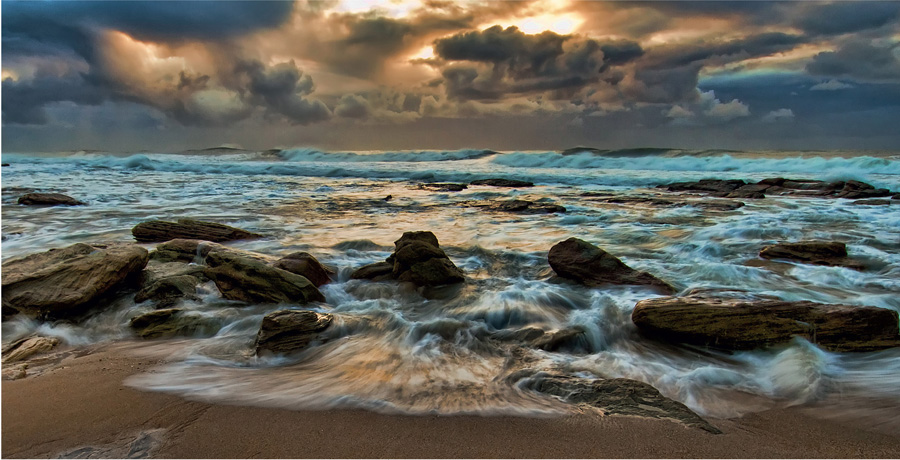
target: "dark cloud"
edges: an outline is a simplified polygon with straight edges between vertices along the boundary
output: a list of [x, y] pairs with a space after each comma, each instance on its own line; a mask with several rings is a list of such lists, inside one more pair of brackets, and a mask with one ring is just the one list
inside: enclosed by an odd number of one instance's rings
[[848, 77], [864, 80], [887, 81], [900, 82], [900, 59], [897, 54], [897, 49], [900, 44], [896, 43], [886, 46], [875, 46], [868, 40], [853, 39], [845, 42], [835, 51], [823, 52], [816, 55], [806, 67], [809, 74], [836, 77]]
[[82, 75], [76, 73], [61, 76], [51, 75], [38, 75], [34, 78], [26, 81], [16, 81], [10, 78], [5, 79], [2, 83], [2, 112], [4, 124], [17, 124], [36, 125], [45, 124], [49, 121], [45, 109], [48, 104], [66, 101], [84, 105], [96, 105], [101, 103], [109, 97], [109, 92], [102, 87], [91, 84], [84, 79]]
[[335, 109], [335, 115], [346, 118], [361, 119], [367, 118], [370, 114], [372, 109], [364, 97], [352, 94], [348, 94], [343, 96], [342, 96]]
[[[234, 70], [238, 80], [245, 84], [238, 88], [244, 99], [252, 104], [264, 107], [268, 112], [282, 115], [292, 123], [304, 125], [325, 120], [331, 117], [331, 112], [325, 104], [318, 100], [306, 98], [314, 89], [312, 78], [308, 75], [303, 74], [293, 61], [283, 63], [267, 68], [258, 61], [244, 61], [238, 63]], [[248, 77], [243, 82], [242, 76]]]
[[900, 3], [895, 1], [889, 2], [870, 1], [862, 2], [850, 2], [843, 1], [826, 4], [812, 3], [811, 7], [796, 19], [795, 24], [809, 34], [836, 35], [878, 28], [897, 21], [900, 16]]
[[[451, 62], [464, 61], [472, 64], [459, 64], [447, 66], [442, 72], [449, 98], [465, 100], [485, 100], [498, 99], [510, 94], [520, 94], [579, 88], [602, 79], [602, 75], [610, 66], [624, 64], [641, 56], [643, 51], [637, 43], [625, 41], [601, 43], [595, 40], [567, 35], [561, 35], [548, 31], [533, 35], [525, 34], [515, 27], [494, 26], [484, 30], [467, 32], [434, 41], [435, 54], [442, 60]], [[604, 49], [610, 52], [610, 57], [605, 56]]]

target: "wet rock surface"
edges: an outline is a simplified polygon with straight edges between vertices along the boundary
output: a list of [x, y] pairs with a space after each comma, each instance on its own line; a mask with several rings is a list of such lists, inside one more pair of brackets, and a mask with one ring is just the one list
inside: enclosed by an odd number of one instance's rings
[[223, 251], [212, 251], [205, 257], [208, 267], [203, 273], [215, 282], [216, 286], [226, 299], [257, 303], [295, 303], [324, 302], [325, 298], [312, 282], [300, 275], [266, 265], [264, 262]]
[[891, 196], [894, 192], [884, 189], [878, 189], [867, 183], [853, 180], [828, 182], [819, 180], [775, 178], [768, 178], [753, 184], [740, 180], [705, 179], [694, 182], [679, 182], [656, 186], [671, 192], [697, 192], [720, 197], [760, 199], [768, 195], [823, 197], [854, 199], [875, 198]]
[[898, 315], [896, 311], [876, 307], [821, 304], [807, 301], [751, 300], [698, 296], [656, 298], [639, 301], [633, 310], [632, 320], [641, 332], [649, 337], [666, 341], [733, 350], [744, 350], [783, 344], [799, 336], [830, 351], [870, 351], [900, 346], [900, 335], [898, 331]]
[[166, 338], [176, 336], [192, 336], [197, 334], [210, 335], [214, 334], [218, 329], [217, 325], [198, 316], [190, 316], [185, 309], [178, 308], [156, 310], [134, 317], [129, 322], [129, 327], [139, 336], [145, 339]]
[[95, 300], [136, 279], [148, 262], [149, 257], [146, 249], [136, 245], [91, 245], [80, 243], [68, 247], [31, 255], [3, 263], [2, 296], [4, 307], [35, 317], [61, 317], [77, 314], [93, 305]]
[[29, 193], [19, 198], [17, 202], [21, 205], [42, 206], [54, 206], [58, 205], [67, 206], [77, 206], [86, 205], [87, 203], [78, 200], [66, 195], [58, 193]]
[[857, 269], [865, 268], [862, 264], [849, 258], [845, 244], [841, 242], [815, 241], [804, 241], [791, 243], [780, 243], [764, 247], [760, 252], [759, 256], [766, 259], [783, 259], [818, 265], [835, 266], [842, 266]]
[[514, 200], [467, 201], [460, 202], [460, 205], [467, 207], [476, 207], [495, 212], [504, 212], [522, 214], [535, 214], [566, 213], [565, 207], [551, 203], [516, 199]]
[[313, 283], [317, 288], [330, 282], [334, 271], [324, 266], [313, 256], [306, 252], [295, 252], [280, 259], [274, 263], [274, 267], [280, 269], [303, 276]]
[[216, 242], [222, 242], [246, 239], [261, 238], [262, 235], [218, 223], [206, 222], [190, 219], [180, 219], [176, 222], [172, 222], [157, 220], [140, 223], [132, 229], [133, 236], [139, 242], [162, 242], [177, 239], [192, 239]]
[[279, 353], [287, 353], [304, 349], [312, 342], [321, 339], [320, 335], [331, 325], [334, 317], [330, 314], [304, 310], [300, 311], [294, 310], [280, 310], [267, 314], [264, 318], [256, 339], [255, 345], [257, 353], [264, 351]]
[[426, 183], [424, 184], [420, 184], [419, 188], [435, 191], [456, 192], [464, 190], [468, 188], [467, 184], [447, 183]]
[[618, 378], [614, 379], [591, 379], [555, 374], [537, 375], [527, 380], [525, 387], [538, 392], [555, 396], [570, 404], [583, 404], [597, 408], [607, 415], [624, 415], [675, 420], [687, 426], [704, 430], [713, 434], [721, 434], [721, 431], [703, 419], [683, 404], [661, 395], [659, 391], [651, 385], [635, 380]]
[[591, 244], [576, 238], [570, 238], [553, 246], [548, 253], [548, 260], [551, 267], [560, 277], [575, 281], [586, 286], [595, 287], [607, 285], [645, 285], [650, 286], [663, 293], [674, 293], [675, 289], [667, 283], [646, 272], [639, 272], [629, 267], [614, 256]]
[[678, 200], [656, 196], [621, 196], [608, 193], [586, 192], [581, 194], [582, 197], [591, 201], [600, 202], [611, 204], [657, 208], [676, 208], [686, 206], [691, 206], [707, 210], [726, 211], [736, 210], [746, 205], [742, 202], [733, 200], [713, 200], [707, 199], [685, 200]]
[[173, 305], [182, 299], [191, 300], [199, 300], [196, 287], [201, 281], [200, 277], [188, 274], [165, 277], [146, 284], [136, 294], [134, 298], [135, 303], [141, 303], [149, 300], [154, 302], [157, 308], [165, 308]]
[[483, 186], [506, 187], [533, 187], [534, 185], [532, 182], [517, 180], [498, 178], [490, 178], [488, 179], [481, 179], [470, 182], [470, 185]]
[[[354, 271], [351, 277], [355, 279], [368, 279], [378, 281], [392, 279], [411, 282], [419, 286], [436, 286], [463, 282], [465, 278], [461, 270], [455, 266], [440, 247], [437, 238], [432, 232], [426, 231], [406, 232], [395, 243], [395, 252], [383, 262], [368, 265]], [[390, 273], [386, 270], [390, 267]]]

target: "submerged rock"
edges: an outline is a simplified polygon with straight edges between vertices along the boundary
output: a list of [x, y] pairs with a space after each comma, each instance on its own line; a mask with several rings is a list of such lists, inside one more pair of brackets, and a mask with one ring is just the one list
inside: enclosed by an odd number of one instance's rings
[[295, 303], [324, 302], [325, 298], [312, 282], [300, 275], [266, 265], [264, 262], [236, 255], [229, 252], [213, 251], [206, 256], [208, 267], [203, 273], [214, 281], [224, 298], [254, 303]]
[[31, 255], [4, 263], [2, 269], [2, 301], [4, 306], [33, 317], [61, 317], [79, 313], [84, 309], [93, 306], [96, 300], [138, 275], [148, 262], [148, 250], [136, 245], [92, 245], [79, 243], [68, 247]]
[[540, 374], [526, 380], [526, 387], [538, 392], [556, 396], [570, 404], [585, 404], [600, 409], [605, 415], [626, 415], [653, 418], [671, 419], [682, 423], [690, 427], [698, 428], [714, 434], [721, 434], [721, 431], [707, 422], [683, 404], [666, 397], [651, 385], [635, 380], [619, 378], [613, 379], [591, 379], [555, 374], [544, 375]]
[[477, 207], [496, 212], [508, 212], [522, 214], [534, 214], [565, 213], [567, 208], [555, 204], [515, 199], [517, 200], [472, 201], [465, 201], [458, 203], [464, 206], [471, 207]]
[[517, 180], [497, 178], [491, 178], [487, 179], [476, 180], [471, 182], [470, 181], [470, 185], [477, 185], [501, 187], [531, 187], [535, 185], [532, 182]]
[[686, 191], [693, 191], [704, 192], [721, 196], [725, 196], [747, 184], [744, 180], [739, 180], [703, 179], [695, 182], [679, 182], [661, 186], [658, 188], [665, 188], [669, 191], [675, 192]]
[[395, 252], [383, 262], [372, 264], [362, 267], [351, 274], [353, 279], [368, 279], [378, 281], [392, 279], [411, 282], [419, 286], [436, 286], [463, 282], [465, 278], [461, 270], [457, 267], [453, 263], [440, 247], [437, 238], [432, 232], [421, 231], [419, 232], [405, 232], [395, 243]]
[[29, 193], [18, 198], [18, 204], [23, 205], [50, 206], [62, 205], [67, 206], [74, 206], [87, 205], [83, 202], [66, 195], [57, 193]]
[[201, 317], [185, 315], [185, 309], [173, 308], [167, 309], [155, 310], [135, 317], [130, 320], [129, 325], [139, 336], [145, 339], [162, 338], [176, 336], [190, 336], [199, 333], [206, 335], [213, 335], [219, 328], [210, 320], [205, 320]]
[[790, 243], [780, 243], [764, 247], [759, 253], [760, 257], [768, 259], [784, 259], [819, 265], [840, 266], [857, 269], [864, 269], [863, 265], [849, 258], [845, 244], [841, 242], [809, 241]]
[[889, 205], [896, 204], [893, 199], [889, 200], [885, 199], [863, 199], [865, 200], [860, 200], [852, 202], [853, 205], [874, 206]]
[[832, 351], [868, 351], [900, 346], [900, 335], [898, 331], [898, 312], [891, 310], [868, 306], [830, 305], [804, 301], [763, 300], [755, 301], [751, 300], [698, 296], [667, 297], [642, 300], [637, 303], [632, 314], [632, 322], [647, 336], [664, 340], [732, 350], [743, 350], [782, 344], [798, 336]]
[[585, 192], [580, 195], [592, 201], [597, 201], [605, 203], [626, 205], [644, 207], [676, 208], [686, 206], [691, 206], [709, 210], [724, 211], [730, 211], [746, 206], [743, 202], [731, 200], [711, 200], [707, 199], [693, 200], [677, 200], [665, 198], [660, 198], [656, 196], [616, 196], [606, 193], [599, 194], [595, 192]]
[[448, 183], [423, 183], [425, 184], [420, 184], [420, 188], [436, 191], [456, 192], [464, 190], [468, 188], [466, 184]]
[[191, 239], [221, 242], [245, 239], [261, 238], [263, 235], [217, 223], [206, 222], [190, 219], [181, 219], [176, 222], [170, 222], [158, 220], [140, 223], [131, 230], [135, 239], [140, 242], [161, 242], [176, 239]]
[[321, 339], [320, 334], [330, 326], [333, 320], [333, 315], [326, 313], [320, 313], [312, 311], [280, 310], [267, 314], [264, 318], [256, 339], [256, 352], [267, 351], [278, 353], [287, 353], [305, 348], [311, 342]]
[[629, 267], [614, 256], [591, 244], [573, 237], [568, 239], [553, 246], [548, 253], [548, 260], [551, 267], [560, 277], [572, 280], [587, 286], [594, 287], [613, 284], [618, 285], [645, 285], [653, 287], [664, 293], [674, 293], [675, 289], [667, 283], [646, 272], [639, 272]]
[[27, 359], [31, 356], [49, 351], [56, 347], [60, 342], [59, 338], [52, 337], [30, 336], [18, 340], [12, 343], [2, 351], [2, 359], [4, 366], [7, 364]]
[[334, 271], [329, 269], [324, 266], [313, 256], [306, 252], [295, 252], [284, 257], [275, 262], [274, 267], [296, 274], [303, 276], [313, 283], [317, 288], [331, 281], [330, 275], [334, 274]]

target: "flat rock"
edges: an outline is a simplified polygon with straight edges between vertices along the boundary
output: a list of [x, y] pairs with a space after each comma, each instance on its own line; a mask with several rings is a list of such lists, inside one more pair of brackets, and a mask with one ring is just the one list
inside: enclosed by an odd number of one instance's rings
[[2, 301], [4, 306], [33, 317], [60, 317], [79, 313], [88, 307], [93, 306], [100, 297], [136, 278], [147, 264], [149, 258], [147, 250], [137, 245], [91, 245], [80, 243], [68, 247], [31, 255], [4, 263], [2, 269]]
[[24, 360], [36, 354], [43, 353], [51, 350], [57, 346], [60, 342], [59, 338], [52, 337], [30, 336], [18, 340], [12, 343], [2, 351], [2, 360], [5, 368], [6, 364]]
[[870, 351], [900, 346], [900, 335], [898, 331], [898, 312], [891, 310], [868, 306], [835, 305], [821, 304], [807, 301], [753, 300], [699, 296], [666, 297], [643, 300], [637, 303], [632, 315], [632, 320], [642, 333], [650, 337], [668, 341], [733, 350], [743, 350], [783, 344], [798, 336], [827, 349], [834, 351]]
[[333, 315], [326, 313], [320, 313], [312, 311], [280, 310], [267, 314], [264, 318], [257, 336], [255, 347], [258, 354], [263, 350], [278, 353], [286, 353], [303, 349], [312, 342], [321, 339], [320, 334], [330, 326], [333, 320]]
[[226, 299], [243, 301], [253, 303], [295, 303], [324, 302], [325, 298], [312, 282], [300, 275], [266, 265], [264, 262], [233, 254], [229, 252], [213, 251], [206, 256], [208, 267], [204, 272], [216, 285], [219, 290]]
[[768, 259], [784, 259], [817, 265], [840, 266], [857, 269], [864, 269], [863, 265], [849, 258], [845, 244], [841, 242], [815, 241], [804, 241], [791, 243], [780, 243], [764, 247], [759, 253], [760, 257]]
[[334, 274], [334, 271], [327, 268], [323, 265], [313, 256], [306, 252], [295, 252], [284, 257], [275, 262], [273, 266], [280, 269], [303, 276], [313, 283], [317, 288], [331, 281], [330, 275]]
[[614, 256], [591, 244], [576, 238], [570, 238], [553, 246], [548, 253], [548, 260], [551, 267], [560, 277], [572, 280], [587, 286], [596, 287], [607, 285], [646, 285], [668, 294], [674, 293], [675, 289], [667, 283], [646, 272], [639, 272], [629, 267]]
[[498, 178], [491, 178], [487, 179], [483, 179], [477, 180], [470, 182], [470, 185], [477, 185], [501, 187], [531, 187], [535, 185], [532, 182], [517, 180]]
[[52, 206], [58, 205], [71, 206], [87, 205], [83, 202], [66, 195], [57, 193], [29, 193], [18, 198], [18, 204], [23, 205]]
[[659, 186], [659, 188], [665, 188], [669, 191], [675, 192], [686, 191], [694, 191], [714, 193], [718, 193], [724, 196], [747, 184], [742, 180], [703, 179], [695, 182], [680, 182]]
[[521, 214], [535, 214], [566, 213], [566, 208], [556, 204], [517, 199], [515, 200], [468, 201], [460, 202], [461, 205], [469, 207], [477, 207], [496, 212], [505, 212]]
[[424, 184], [420, 184], [420, 188], [436, 191], [456, 192], [464, 190], [468, 188], [466, 184], [448, 183], [426, 183]]
[[878, 206], [895, 204], [891, 198], [891, 200], [885, 199], [867, 199], [854, 201], [850, 204], [856, 205], [871, 206]]
[[170, 222], [158, 220], [140, 223], [132, 229], [133, 236], [139, 242], [160, 242], [172, 240], [177, 238], [203, 240], [215, 242], [221, 242], [246, 239], [259, 238], [263, 235], [217, 223], [206, 222], [190, 219], [181, 219], [176, 222]]
[[683, 404], [666, 397], [651, 385], [635, 380], [619, 378], [613, 379], [591, 379], [555, 374], [538, 375], [528, 380], [528, 388], [538, 392], [555, 396], [570, 404], [583, 404], [598, 408], [606, 415], [623, 415], [674, 420], [687, 426], [701, 429], [714, 434], [721, 434], [720, 430], [710, 424]]

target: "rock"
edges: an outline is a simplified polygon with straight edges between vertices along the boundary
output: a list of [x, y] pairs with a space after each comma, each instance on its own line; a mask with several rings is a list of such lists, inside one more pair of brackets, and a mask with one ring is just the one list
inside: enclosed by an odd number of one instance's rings
[[28, 193], [18, 199], [18, 204], [23, 205], [53, 206], [57, 205], [72, 206], [86, 205], [87, 204], [64, 194], [54, 193]]
[[309, 311], [281, 310], [267, 314], [264, 318], [256, 339], [256, 350], [258, 354], [264, 350], [276, 353], [287, 353], [305, 348], [309, 343], [320, 339], [320, 334], [331, 325], [333, 318], [332, 314]]
[[200, 317], [186, 315], [184, 309], [175, 308], [152, 311], [135, 317], [130, 320], [129, 325], [139, 336], [145, 339], [160, 338], [176, 336], [190, 336], [199, 333], [206, 335], [212, 335], [220, 329], [213, 321], [204, 319]]
[[703, 200], [699, 201], [689, 201], [685, 204], [692, 206], [708, 210], [721, 211], [730, 211], [738, 209], [746, 205], [744, 203], [739, 201], [727, 200]]
[[614, 379], [591, 379], [555, 374], [538, 375], [528, 380], [527, 387], [535, 391], [559, 397], [565, 402], [573, 404], [586, 404], [597, 408], [607, 415], [625, 415], [654, 418], [672, 419], [688, 426], [701, 429], [714, 434], [721, 434], [720, 430], [710, 424], [681, 403], [661, 395], [657, 389], [650, 385], [636, 380], [618, 378]]
[[645, 285], [653, 287], [661, 292], [670, 294], [676, 292], [673, 287], [661, 280], [645, 272], [639, 272], [629, 267], [614, 256], [591, 244], [576, 238], [570, 238], [553, 246], [548, 253], [548, 260], [551, 267], [560, 277], [572, 280], [587, 286], [594, 287], [612, 284], [621, 285]]
[[324, 266], [313, 256], [306, 252], [297, 252], [288, 255], [274, 263], [274, 267], [296, 274], [303, 276], [313, 283], [317, 288], [331, 281], [330, 275], [335, 273]]
[[0, 167], [7, 167], [11, 165], [8, 163], [2, 163], [1, 165], [0, 163]]
[[388, 262], [377, 262], [377, 263], [366, 265], [354, 271], [351, 275], [351, 279], [367, 279], [373, 281], [384, 281], [394, 279], [393, 274], [393, 264]]
[[896, 311], [876, 307], [820, 304], [807, 301], [751, 300], [697, 296], [666, 297], [643, 300], [637, 303], [632, 315], [632, 320], [642, 333], [650, 337], [671, 341], [732, 350], [745, 350], [787, 343], [794, 337], [801, 337], [824, 348], [834, 351], [870, 351], [900, 346], [900, 335], [898, 331], [898, 315]]
[[219, 290], [226, 299], [257, 303], [295, 303], [324, 302], [325, 298], [317, 288], [305, 277], [280, 269], [269, 266], [260, 261], [221, 251], [211, 251], [206, 258], [208, 267], [204, 272], [216, 285]]
[[756, 199], [761, 199], [765, 198], [764, 190], [770, 188], [770, 186], [762, 184], [747, 184], [736, 189], [726, 195], [726, 198]]
[[383, 197], [383, 201], [388, 202], [386, 201], [390, 201], [393, 198], [392, 195], [387, 195], [384, 199]]
[[891, 205], [893, 200], [879, 199], [868, 199], [866, 200], [860, 200], [852, 202], [851, 204], [856, 205], [872, 206], [887, 205]]
[[179, 275], [162, 278], [147, 284], [135, 295], [134, 299], [135, 303], [139, 303], [151, 300], [155, 303], [156, 308], [161, 308], [170, 307], [182, 299], [195, 300], [199, 300], [196, 294], [196, 286], [201, 282], [200, 278], [190, 275]]
[[27, 364], [17, 364], [19, 365], [8, 366], [4, 365], [2, 369], [2, 380], [16, 380], [27, 377], [26, 369], [28, 368]]
[[734, 210], [744, 206], [742, 202], [730, 200], [710, 200], [706, 199], [696, 200], [678, 200], [659, 198], [655, 196], [611, 196], [607, 194], [598, 195], [594, 192], [585, 192], [580, 195], [586, 197], [592, 201], [598, 201], [613, 204], [621, 204], [637, 206], [655, 207], [674, 208], [686, 206], [691, 206], [709, 210], [724, 211]]
[[718, 193], [724, 196], [747, 184], [742, 180], [730, 180], [708, 179], [704, 179], [696, 182], [681, 182], [669, 184], [664, 186], [660, 186], [660, 188], [665, 188], [669, 191], [694, 191]]
[[7, 348], [2, 351], [2, 358], [4, 366], [9, 363], [20, 361], [24, 360], [36, 354], [47, 352], [57, 346], [60, 342], [59, 338], [52, 337], [30, 336], [18, 340], [10, 344]]
[[543, 337], [545, 333], [542, 329], [531, 326], [516, 330], [502, 330], [491, 333], [489, 338], [502, 342], [519, 342], [521, 343], [532, 342]]
[[221, 242], [245, 239], [260, 238], [262, 235], [217, 223], [205, 222], [189, 219], [181, 219], [176, 222], [168, 222], [159, 220], [140, 223], [132, 229], [133, 236], [139, 242], [163, 242], [178, 238], [202, 240], [217, 242]]
[[376, 281], [391, 279], [411, 282], [419, 286], [435, 286], [458, 283], [465, 280], [464, 274], [453, 263], [440, 248], [437, 238], [432, 232], [422, 231], [418, 232], [405, 232], [395, 243], [395, 252], [383, 262], [365, 266], [357, 270], [350, 277], [354, 279], [368, 279]]
[[891, 199], [894, 200], [900, 200], [900, 193], [895, 193], [897, 194], [892, 195]]
[[91, 245], [79, 243], [68, 247], [31, 255], [4, 263], [2, 269], [2, 300], [4, 305], [33, 317], [59, 317], [79, 313], [84, 309], [94, 305], [96, 300], [138, 275], [148, 262], [148, 250], [136, 245]]
[[875, 198], [891, 196], [894, 193], [887, 189], [873, 189], [851, 190], [844, 189], [836, 195], [838, 198], [853, 199]]
[[586, 328], [579, 326], [575, 326], [546, 333], [530, 341], [530, 345], [537, 348], [553, 352], [562, 350], [574, 352], [590, 352], [590, 346], [585, 336]]
[[477, 180], [470, 182], [470, 185], [480, 185], [500, 187], [531, 187], [535, 185], [531, 182], [516, 180], [497, 178], [491, 178], [489, 179], [485, 179]]
[[866, 268], [861, 264], [849, 258], [847, 252], [845, 243], [840, 242], [810, 241], [790, 243], [780, 243], [764, 247], [759, 253], [760, 257], [768, 259], [785, 259], [818, 265], [841, 266], [857, 269]]
[[466, 184], [446, 183], [427, 183], [419, 185], [421, 189], [422, 188], [437, 191], [457, 192], [464, 190], [468, 188]]
[[484, 208], [490, 211], [503, 212], [509, 212], [523, 214], [534, 214], [565, 213], [567, 208], [550, 203], [546, 203], [523, 200], [498, 200], [496, 201], [465, 201], [458, 203], [463, 206]]
[[256, 260], [269, 264], [274, 263], [277, 259], [271, 256], [259, 253], [232, 248], [214, 242], [192, 239], [174, 239], [157, 245], [156, 250], [150, 254], [151, 259], [160, 262], [189, 262], [202, 263], [210, 252], [214, 251], [221, 252], [226, 252], [231, 254]]

